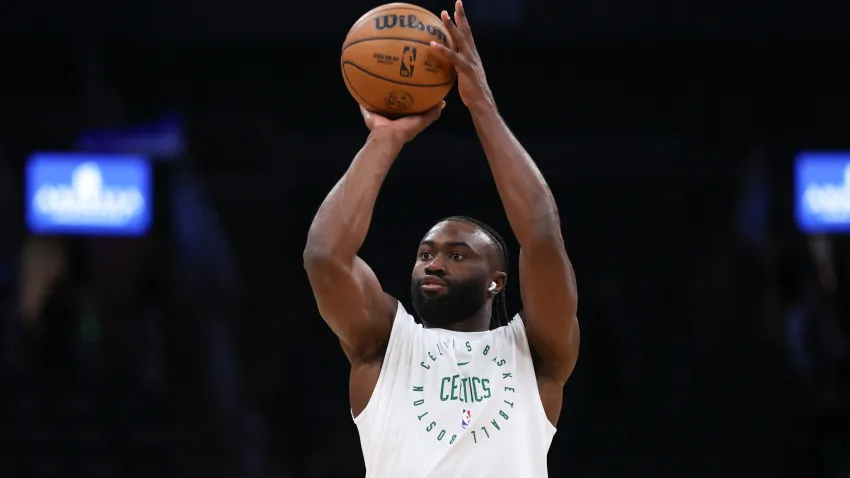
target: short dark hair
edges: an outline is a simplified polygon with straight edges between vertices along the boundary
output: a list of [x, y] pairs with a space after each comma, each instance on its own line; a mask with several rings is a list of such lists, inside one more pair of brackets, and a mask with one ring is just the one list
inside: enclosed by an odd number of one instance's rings
[[[483, 231], [497, 244], [500, 249], [502, 262], [503, 272], [508, 273], [509, 262], [508, 249], [504, 239], [492, 227], [481, 221], [471, 217], [459, 215], [446, 218], [439, 222], [450, 221], [463, 221], [472, 224]], [[490, 330], [507, 325], [511, 320], [507, 313], [505, 296], [505, 292], [503, 289], [493, 300], [490, 322]]]

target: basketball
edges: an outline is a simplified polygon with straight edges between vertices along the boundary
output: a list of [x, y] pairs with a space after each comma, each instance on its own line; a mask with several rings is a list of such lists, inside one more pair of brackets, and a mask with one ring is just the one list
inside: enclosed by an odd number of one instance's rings
[[439, 17], [418, 6], [402, 3], [391, 3], [376, 8], [363, 15], [351, 28], [342, 47], [341, 67], [346, 86], [355, 100], [367, 110], [386, 116], [395, 117], [422, 113], [435, 106], [443, 100], [454, 84], [456, 72], [450, 61], [430, 47], [430, 41], [437, 41], [450, 48], [454, 48], [451, 38]]

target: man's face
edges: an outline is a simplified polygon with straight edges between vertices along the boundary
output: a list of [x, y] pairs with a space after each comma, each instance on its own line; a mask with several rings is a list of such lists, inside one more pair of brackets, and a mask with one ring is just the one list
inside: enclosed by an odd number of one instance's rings
[[431, 229], [419, 245], [411, 282], [411, 294], [414, 308], [424, 324], [430, 327], [446, 327], [463, 321], [473, 316], [484, 304], [487, 299], [487, 288], [490, 282], [491, 268], [492, 242], [488, 236], [473, 225], [460, 221], [446, 221], [438, 224]]

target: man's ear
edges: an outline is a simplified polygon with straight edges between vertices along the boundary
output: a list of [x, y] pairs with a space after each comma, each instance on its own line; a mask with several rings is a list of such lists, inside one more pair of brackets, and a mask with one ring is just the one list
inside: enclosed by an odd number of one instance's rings
[[488, 287], [488, 291], [492, 293], [494, 296], [498, 294], [503, 291], [507, 281], [507, 274], [501, 271], [495, 273], [492, 277], [490, 285]]

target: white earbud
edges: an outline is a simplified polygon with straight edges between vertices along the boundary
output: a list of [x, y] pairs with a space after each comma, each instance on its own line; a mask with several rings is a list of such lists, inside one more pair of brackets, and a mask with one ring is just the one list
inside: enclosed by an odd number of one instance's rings
[[495, 282], [491, 282], [491, 285], [488, 290], [492, 292], [493, 291], [497, 288], [497, 284]]

